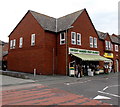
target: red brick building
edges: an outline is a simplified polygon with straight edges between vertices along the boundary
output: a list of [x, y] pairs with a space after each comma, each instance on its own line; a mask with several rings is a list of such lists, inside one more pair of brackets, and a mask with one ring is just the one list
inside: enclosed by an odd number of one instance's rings
[[[69, 68], [70, 62], [75, 61], [75, 63], [83, 62], [85, 64], [90, 62], [94, 64], [96, 63], [99, 64], [100, 62], [102, 67], [103, 65], [103, 61], [111, 61], [108, 59], [103, 57], [104, 51], [104, 45], [102, 41], [100, 40], [97, 32], [86, 10], [87, 9], [83, 9], [74, 13], [58, 18], [58, 19], [51, 17], [32, 11], [29, 10], [23, 18], [14, 29], [9, 36], [9, 46], [8, 65], [8, 69], [11, 70], [17, 71], [28, 72], [33, 73], [35, 69], [36, 70], [38, 74], [57, 74], [68, 75], [69, 73]], [[76, 56], [80, 53], [81, 53], [83, 54], [78, 56]], [[86, 56], [89, 59], [85, 59]], [[85, 55], [83, 55], [84, 52]]]

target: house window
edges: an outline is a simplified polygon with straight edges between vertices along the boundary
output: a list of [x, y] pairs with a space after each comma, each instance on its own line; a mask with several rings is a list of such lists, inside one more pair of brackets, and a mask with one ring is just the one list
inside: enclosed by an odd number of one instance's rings
[[13, 40], [10, 40], [10, 49], [14, 48], [13, 47]]
[[71, 32], [71, 44], [76, 44], [76, 33], [75, 32]]
[[19, 40], [19, 48], [22, 48], [23, 42], [23, 38], [22, 36]]
[[34, 46], [35, 44], [35, 34], [32, 34], [31, 37], [31, 46]]
[[108, 49], [111, 50], [111, 43], [112, 42], [108, 41]]
[[97, 48], [97, 38], [94, 38], [94, 48]]
[[81, 34], [79, 33], [77, 33], [77, 45], [81, 45]]
[[92, 49], [93, 45], [93, 37], [90, 36], [90, 46]]
[[13, 42], [13, 50], [15, 47], [16, 43], [16, 39], [14, 39]]
[[60, 33], [60, 45], [65, 44], [65, 32], [61, 32], [63, 33]]
[[118, 52], [118, 45], [115, 45], [115, 51]]
[[107, 51], [108, 49], [108, 41], [105, 41], [105, 47]]
[[111, 42], [111, 49], [113, 52], [113, 44]]

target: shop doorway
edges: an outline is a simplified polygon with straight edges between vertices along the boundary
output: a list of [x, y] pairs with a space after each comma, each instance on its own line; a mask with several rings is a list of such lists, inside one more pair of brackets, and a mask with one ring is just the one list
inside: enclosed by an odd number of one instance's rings
[[117, 59], [116, 61], [116, 72], [120, 71], [119, 70], [119, 64]]

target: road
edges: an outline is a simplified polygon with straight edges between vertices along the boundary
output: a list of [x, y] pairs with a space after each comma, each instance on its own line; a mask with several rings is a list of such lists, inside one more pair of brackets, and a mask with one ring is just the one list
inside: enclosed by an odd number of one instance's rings
[[[57, 104], [62, 105], [88, 105], [108, 105], [106, 104], [118, 105], [118, 97], [119, 99], [118, 90], [118, 86], [119, 88], [118, 81], [118, 73], [112, 73], [108, 75], [100, 75], [92, 77], [86, 77], [80, 78], [61, 76], [36, 76], [36, 78], [33, 78], [31, 75], [31, 79], [21, 79], [7, 76], [3, 76], [2, 83], [3, 100], [3, 104], [28, 104], [46, 105], [50, 104], [55, 105]], [[41, 95], [36, 95], [39, 93]], [[13, 99], [10, 97], [13, 96]], [[26, 95], [25, 93], [24, 91], [26, 91]], [[15, 99], [15, 101], [12, 100]], [[13, 94], [16, 93], [15, 95]]]

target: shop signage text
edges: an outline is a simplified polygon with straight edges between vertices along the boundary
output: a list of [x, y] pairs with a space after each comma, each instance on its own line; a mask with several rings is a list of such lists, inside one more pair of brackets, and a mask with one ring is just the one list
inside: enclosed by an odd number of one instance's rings
[[86, 54], [99, 55], [99, 51], [88, 50], [75, 48], [69, 48], [69, 54], [72, 53], [85, 54]]
[[113, 56], [114, 58], [113, 53], [104, 53], [104, 57], [109, 58], [113, 58]]

